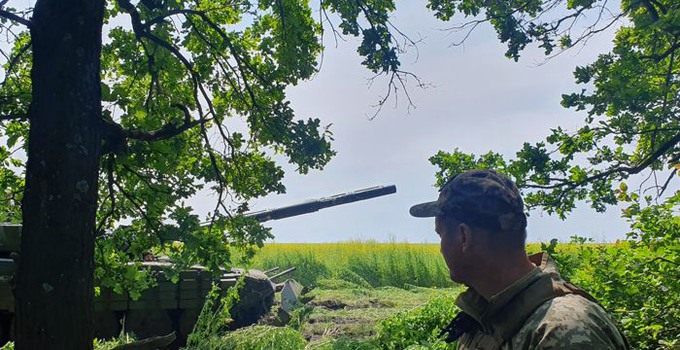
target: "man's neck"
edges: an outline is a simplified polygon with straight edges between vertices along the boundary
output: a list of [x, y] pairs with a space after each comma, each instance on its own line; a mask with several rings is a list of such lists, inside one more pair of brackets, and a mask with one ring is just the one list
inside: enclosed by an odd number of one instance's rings
[[486, 264], [484, 273], [480, 273], [478, 279], [469, 284], [473, 289], [487, 300], [504, 290], [519, 280], [537, 266], [529, 261], [525, 253], [521, 254], [514, 254], [504, 257], [495, 257]]

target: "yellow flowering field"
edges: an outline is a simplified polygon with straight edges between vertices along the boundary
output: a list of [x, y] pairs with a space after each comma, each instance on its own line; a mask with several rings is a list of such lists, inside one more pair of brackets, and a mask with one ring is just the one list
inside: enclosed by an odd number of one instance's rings
[[[302, 283], [308, 285], [315, 285], [318, 279], [337, 278], [367, 287], [412, 285], [426, 287], [449, 287], [454, 286], [448, 277], [448, 271], [440, 254], [438, 244], [432, 244], [397, 242], [355, 241], [333, 243], [274, 243], [266, 244], [253, 260], [251, 267], [264, 270], [278, 267], [282, 270], [291, 267], [297, 267], [293, 277]], [[534, 252], [541, 250], [540, 244], [528, 244], [527, 251]], [[570, 244], [560, 244], [559, 249], [570, 250]]]

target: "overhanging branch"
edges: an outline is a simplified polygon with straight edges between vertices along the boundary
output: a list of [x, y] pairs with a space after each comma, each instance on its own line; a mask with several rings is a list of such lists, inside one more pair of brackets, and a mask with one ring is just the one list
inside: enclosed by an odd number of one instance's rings
[[654, 6], [654, 5], [650, 3], [651, 2], [645, 0], [641, 0], [642, 5], [643, 5], [649, 14], [653, 22], [657, 22], [659, 20], [659, 16], [658, 12]]
[[182, 125], [178, 125], [174, 122], [170, 122], [167, 124], [156, 130], [151, 131], [133, 130], [123, 128], [121, 125], [109, 120], [104, 121], [107, 134], [109, 138], [118, 140], [122, 139], [127, 140], [132, 139], [151, 142], [152, 141], [166, 140], [176, 136], [200, 124], [211, 120], [210, 118], [202, 120], [192, 120], [188, 108], [178, 104], [173, 106], [184, 111], [184, 120]]
[[27, 120], [28, 118], [29, 117], [25, 114], [10, 114], [4, 115], [0, 114], [0, 121], [6, 121], [23, 120]]
[[203, 11], [194, 10], [188, 9], [173, 9], [162, 15], [146, 21], [144, 22], [144, 26], [147, 30], [154, 25], [162, 22], [169, 17], [180, 14], [192, 14], [199, 15], [203, 13]]
[[[181, 52], [179, 48], [172, 44], [156, 36], [147, 29], [142, 22], [140, 14], [129, 0], [117, 0], [118, 5], [128, 13], [131, 19], [133, 30], [138, 40], [145, 38], [155, 44], [171, 53], [177, 59], [182, 63], [190, 76], [194, 87], [193, 92], [199, 116], [199, 121], [194, 123], [203, 124], [207, 121], [201, 107], [201, 103], [198, 93], [200, 91], [214, 116], [216, 115], [213, 108], [210, 100], [201, 83], [202, 81], [200, 75], [194, 70], [193, 65]], [[176, 126], [167, 125], [167, 129], [160, 133], [160, 137], [166, 134], [172, 135], [174, 133], [176, 136], [175, 130]], [[138, 134], [136, 135], [130, 135], [130, 138], [145, 137], [145, 134]], [[185, 110], [185, 115], [188, 115], [188, 111]], [[157, 139], [158, 135], [151, 137]]]
[[659, 54], [653, 55], [642, 55], [641, 58], [646, 59], [651, 59], [657, 62], [657, 63], [661, 61], [669, 56], [677, 50], [680, 49], [680, 42], [676, 41], [674, 44], [669, 47], [663, 52]]
[[552, 185], [525, 185], [526, 188], [545, 189], [557, 189], [565, 187], [571, 189], [598, 180], [602, 179], [614, 174], [623, 174], [623, 173], [631, 175], [639, 173], [648, 167], [680, 142], [680, 134], [676, 134], [675, 136], [663, 144], [654, 152], [648, 156], [645, 160], [634, 166], [617, 166], [588, 177], [580, 181], [576, 182], [563, 179], [557, 183]]
[[11, 21], [19, 23], [29, 28], [31, 27], [32, 22], [14, 13], [10, 12], [6, 10], [0, 9], [0, 17], [3, 17]]
[[185, 131], [201, 123], [201, 121], [195, 120], [188, 123], [178, 126], [173, 123], [169, 123], [157, 130], [148, 132], [136, 130], [125, 130], [123, 131], [126, 138], [130, 139], [134, 139], [144, 141], [153, 141], [164, 140], [169, 139], [180, 134]]
[[10, 59], [6, 69], [5, 78], [1, 84], [0, 82], [0, 87], [4, 86], [8, 80], [14, 69], [19, 62], [22, 57], [31, 47], [31, 41], [26, 42], [19, 50], [16, 55]]

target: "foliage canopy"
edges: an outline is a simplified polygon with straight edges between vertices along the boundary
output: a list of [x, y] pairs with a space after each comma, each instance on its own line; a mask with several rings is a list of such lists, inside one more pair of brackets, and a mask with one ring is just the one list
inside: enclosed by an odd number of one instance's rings
[[[496, 30], [501, 41], [507, 43], [507, 57], [517, 60], [526, 45], [534, 43], [545, 50], [545, 55], [553, 55], [555, 49], [566, 50], [611, 27], [618, 26], [612, 51], [600, 55], [595, 62], [574, 71], [575, 82], [583, 87], [580, 91], [562, 95], [562, 106], [585, 113], [585, 124], [573, 133], [556, 126], [544, 141], [533, 144], [525, 143], [514, 159], [507, 159], [493, 151], [479, 156], [465, 153], [457, 149], [452, 152], [440, 152], [429, 160], [440, 168], [437, 176], [440, 184], [449, 177], [472, 167], [494, 167], [512, 176], [520, 187], [526, 189], [525, 202], [529, 208], [540, 207], [563, 218], [573, 209], [578, 201], [587, 200], [596, 211], [604, 211], [608, 205], [624, 202], [652, 201], [662, 197], [677, 176], [680, 158], [679, 93], [678, 70], [680, 5], [674, 1], [622, 1], [618, 9], [604, 1], [583, 1], [533, 1], [480, 3], [468, 1], [431, 1], [430, 6], [440, 19], [449, 19], [455, 12], [477, 17], [459, 28], [471, 30], [482, 22], [490, 22]], [[645, 173], [650, 176], [636, 192], [623, 182], [632, 175]], [[635, 215], [634, 206], [625, 215]]]
[[[332, 133], [318, 118], [298, 119], [286, 96], [286, 88], [311, 77], [319, 67], [324, 22], [337, 34], [363, 38], [357, 51], [364, 59], [362, 64], [375, 74], [388, 74], [395, 83], [406, 77], [399, 69], [397, 40], [391, 35], [388, 15], [394, 8], [393, 1], [373, 0], [353, 2], [331, 0], [320, 2], [315, 14], [308, 1], [290, 0], [235, 1], [213, 0], [189, 1], [180, 0], [105, 1], [103, 45], [101, 59], [103, 134], [95, 251], [97, 280], [105, 286], [134, 288], [133, 293], [145, 287], [144, 276], [127, 261], [140, 259], [147, 251], [164, 252], [183, 266], [199, 263], [214, 269], [231, 260], [230, 246], [251, 252], [271, 235], [268, 230], [241, 214], [247, 211], [249, 199], [286, 191], [281, 182], [284, 172], [274, 159], [286, 158], [302, 173], [322, 168], [335, 153], [331, 147]], [[0, 201], [0, 221], [20, 222], [25, 165], [24, 161], [31, 90], [32, 47], [30, 31], [33, 8], [12, 9], [6, 0], [0, 2], [0, 32], [9, 38], [9, 50], [3, 45], [4, 73], [0, 88], [0, 136], [5, 143], [0, 147], [0, 181], [3, 191]], [[215, 194], [214, 209], [202, 219], [185, 202], [194, 195], [207, 192]]]

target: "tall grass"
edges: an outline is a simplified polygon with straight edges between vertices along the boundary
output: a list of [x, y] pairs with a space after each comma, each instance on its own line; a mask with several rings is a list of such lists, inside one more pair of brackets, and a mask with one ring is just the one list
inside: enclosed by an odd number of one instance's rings
[[[292, 276], [305, 286], [316, 286], [320, 279], [340, 279], [364, 287], [396, 286], [401, 288], [409, 285], [444, 288], [455, 285], [450, 281], [448, 270], [440, 253], [438, 244], [416, 244], [397, 242], [350, 241], [346, 242], [312, 244], [304, 243], [269, 243], [254, 257], [251, 268], [266, 270], [276, 267], [283, 269], [293, 266], [297, 268]], [[540, 244], [529, 244], [526, 250], [535, 252], [540, 250]], [[560, 249], [569, 247], [569, 245], [560, 245]]]
[[402, 287], [409, 285], [428, 287], [449, 287], [453, 285], [448, 276], [448, 271], [439, 253], [439, 246], [435, 244], [414, 244], [391, 242], [387, 243], [351, 241], [347, 242], [324, 244], [268, 244], [255, 256], [251, 267], [264, 270], [276, 267], [283, 269], [294, 266], [297, 268], [293, 277], [304, 285], [315, 286], [319, 279], [337, 278], [351, 282], [361, 286], [369, 286], [373, 287], [388, 286]]
[[305, 349], [307, 342], [299, 331], [288, 327], [257, 326], [253, 326], [239, 329], [228, 334], [221, 338], [219, 343], [214, 343], [210, 350], [300, 350]]

